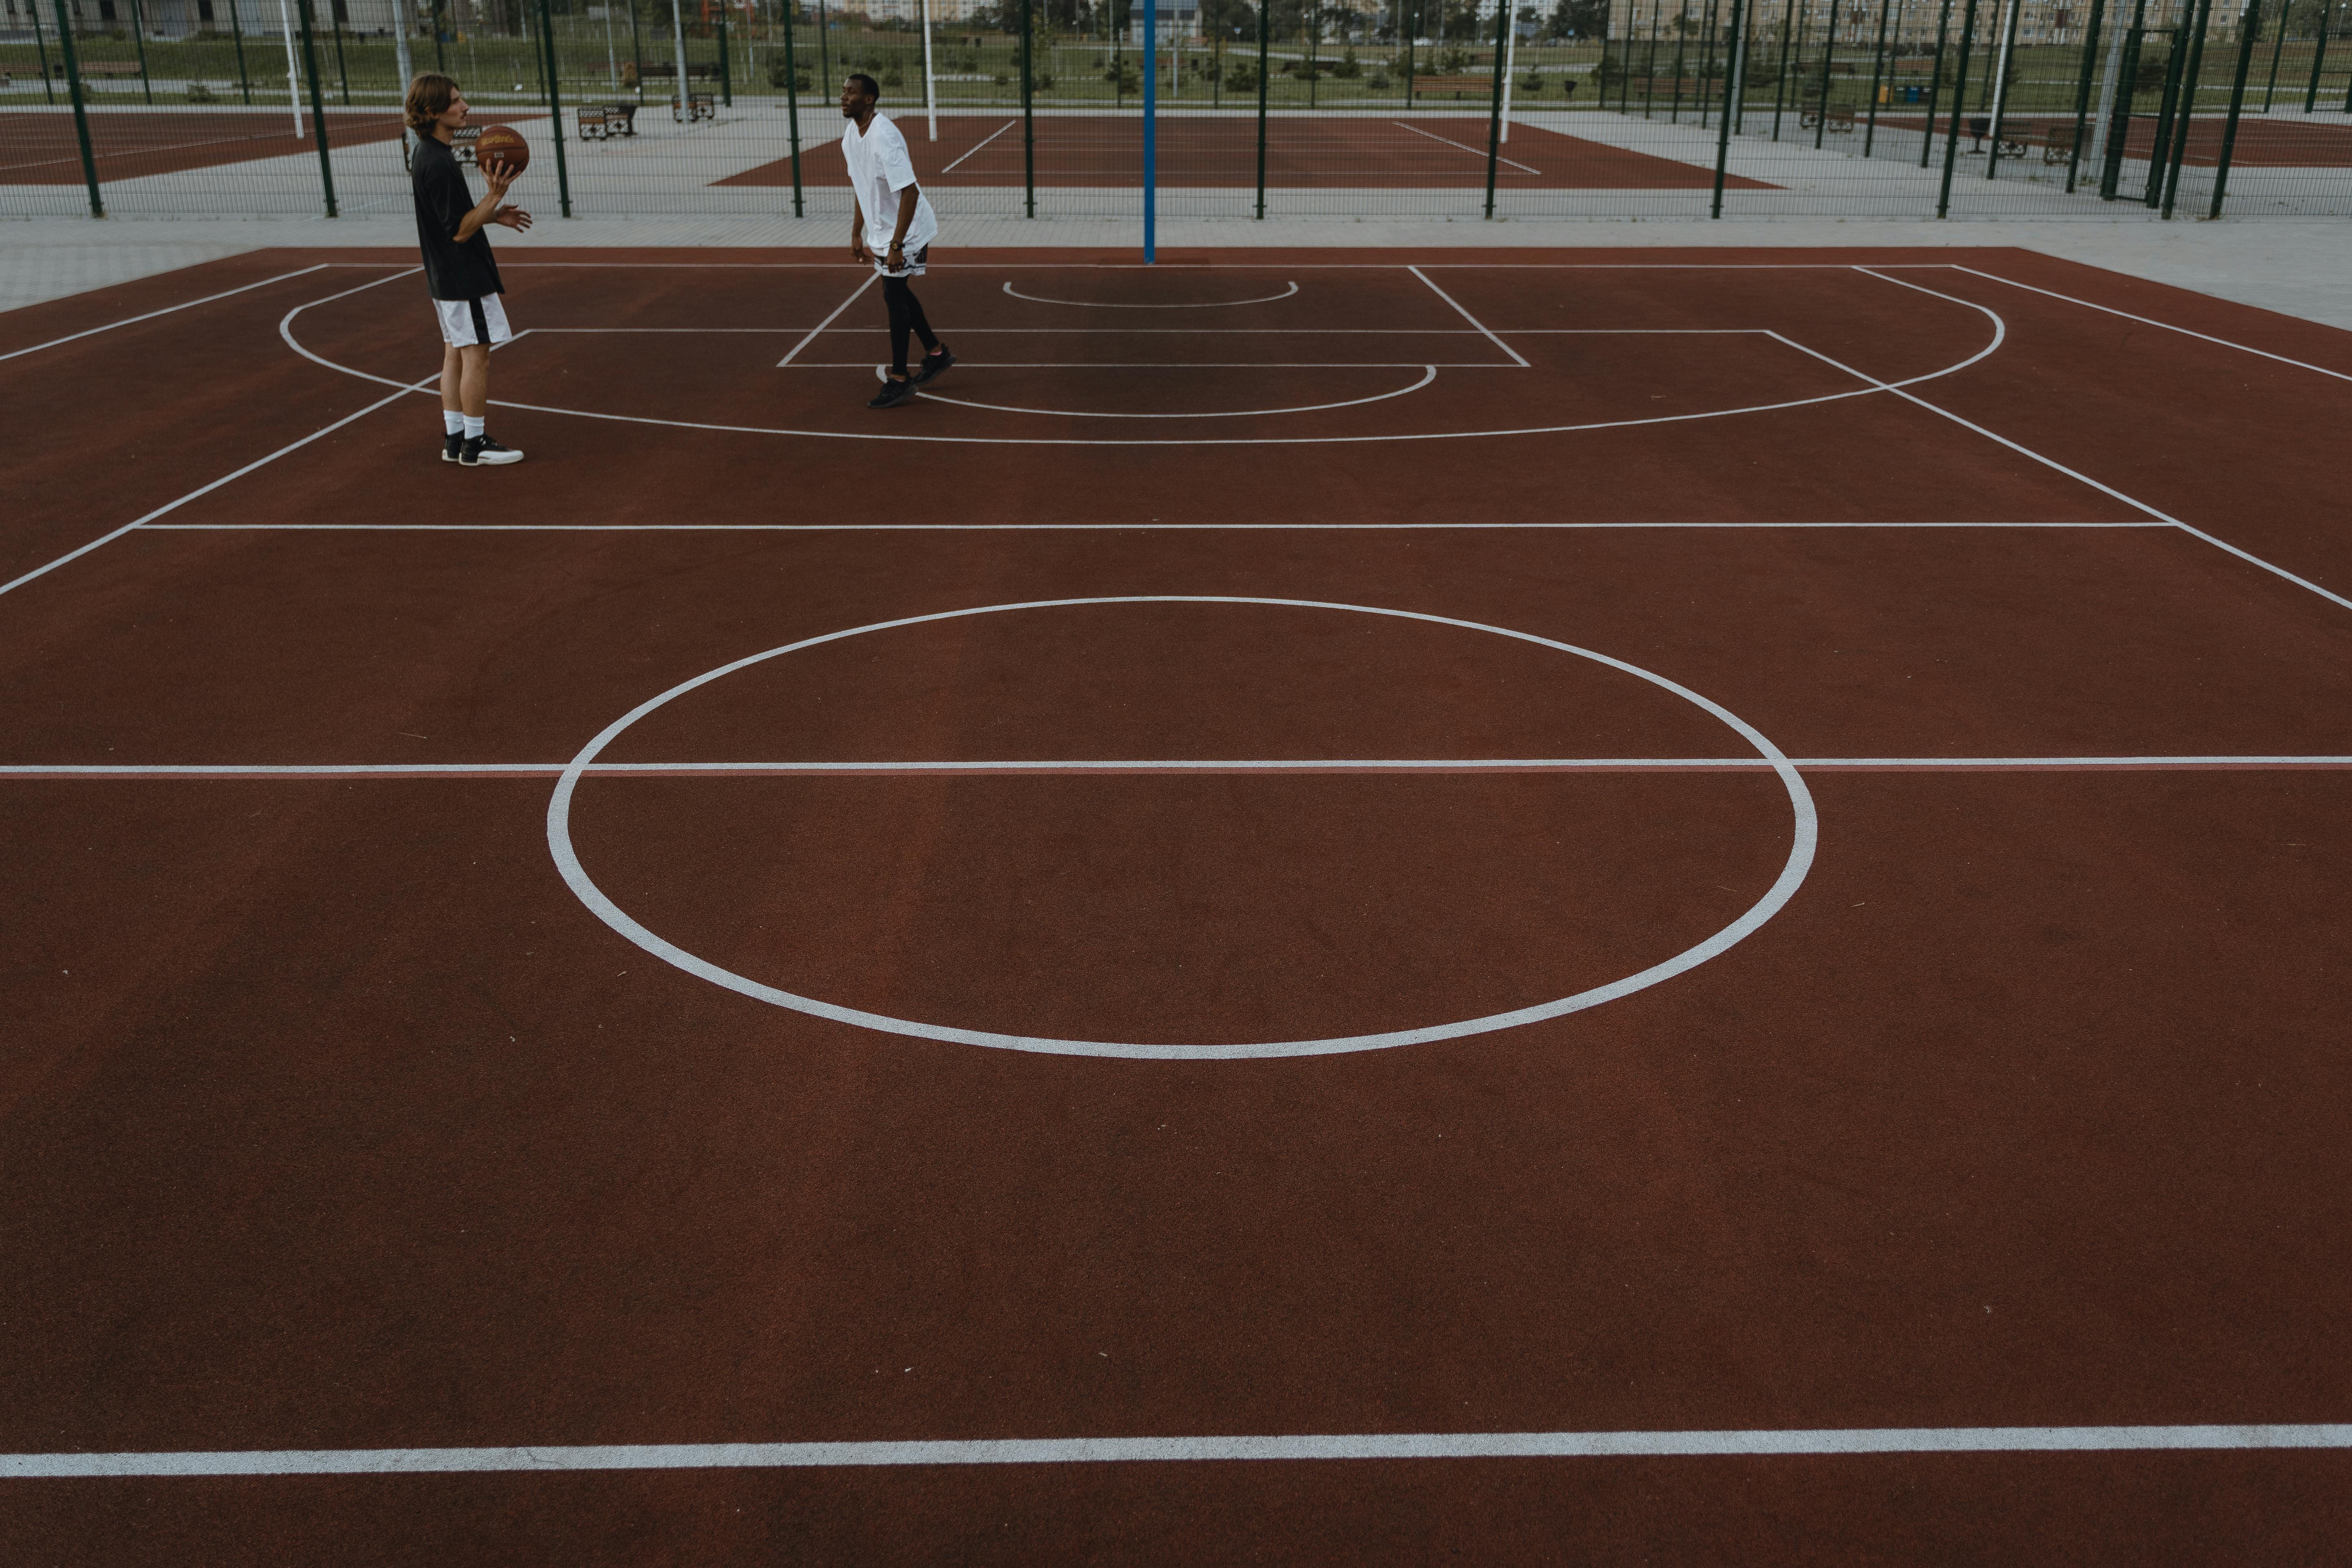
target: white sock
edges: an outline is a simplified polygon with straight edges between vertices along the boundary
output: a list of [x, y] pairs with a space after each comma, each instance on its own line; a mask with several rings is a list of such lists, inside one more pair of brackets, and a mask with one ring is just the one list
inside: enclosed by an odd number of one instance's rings
[[463, 428], [463, 416], [458, 412], [444, 409], [445, 435], [453, 436], [460, 434]]
[[462, 428], [465, 437], [469, 440], [481, 438], [485, 433], [486, 416], [467, 416], [462, 417]]

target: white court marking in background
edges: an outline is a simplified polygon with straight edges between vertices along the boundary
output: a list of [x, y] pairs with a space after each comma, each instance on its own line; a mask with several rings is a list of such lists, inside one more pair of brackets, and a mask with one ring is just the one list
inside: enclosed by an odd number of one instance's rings
[[[1522, 631], [1432, 614], [1342, 603], [1225, 595], [1121, 595], [999, 604], [900, 618], [824, 634], [746, 657], [687, 680], [644, 702], [604, 729], [577, 754], [558, 781], [546, 814], [549, 849], [568, 886], [599, 919], [642, 949], [681, 970], [754, 1000], [880, 1032], [996, 1048], [1051, 1054], [1170, 1060], [1250, 1059], [1356, 1052], [1463, 1037], [1564, 1016], [1648, 988], [1717, 957], [1759, 929], [1790, 900], [1811, 868], [1819, 825], [1811, 797], [1796, 766], [1762, 733], [1719, 704], [1662, 676], [1604, 654]], [[580, 861], [570, 831], [571, 805], [580, 782], [603, 752], [629, 728], [673, 700], [731, 674], [780, 657], [866, 634], [972, 616], [1033, 610], [1130, 605], [1214, 605], [1360, 614], [1481, 632], [1558, 651], [1630, 675], [1697, 707], [1737, 733], [1777, 775], [1791, 804], [1793, 838], [1781, 871], [1765, 894], [1727, 926], [1672, 957], [1619, 980], [1532, 1006], [1439, 1025], [1346, 1037], [1234, 1044], [1181, 1045], [1064, 1039], [938, 1026], [835, 1005], [756, 982], [687, 952], [638, 922], [600, 889]]]
[[1290, 281], [1285, 289], [1276, 294], [1245, 300], [1165, 303], [1106, 301], [1080, 301], [1055, 300], [1023, 293], [1015, 289], [1009, 279], [1003, 284], [1003, 293], [1024, 301], [1080, 308], [1163, 310], [1181, 310], [1223, 308], [1272, 302], [1289, 298], [1300, 292], [1297, 281]]

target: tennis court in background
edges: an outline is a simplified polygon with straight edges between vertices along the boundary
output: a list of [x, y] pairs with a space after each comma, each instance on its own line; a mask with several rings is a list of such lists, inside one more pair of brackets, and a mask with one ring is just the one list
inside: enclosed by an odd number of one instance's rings
[[922, 293], [961, 363], [910, 408], [866, 411], [885, 339], [866, 274], [812, 252], [515, 250], [490, 428], [530, 459], [495, 472], [440, 463], [422, 293], [407, 253], [268, 251], [0, 315], [0, 398], [46, 441], [10, 467], [0, 552], [0, 826], [8, 1051], [0, 1060], [0, 1529], [37, 1562], [852, 1557], [988, 1561], [1614, 1557], [2324, 1560], [2349, 1523], [2342, 973], [2352, 930], [2352, 557], [2336, 505], [2352, 336], [2019, 250], [1172, 253], [1148, 269], [1109, 254], [941, 251]]

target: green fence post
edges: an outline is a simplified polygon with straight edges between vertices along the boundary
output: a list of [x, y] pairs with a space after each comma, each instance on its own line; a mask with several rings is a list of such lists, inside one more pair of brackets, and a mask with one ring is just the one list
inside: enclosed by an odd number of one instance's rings
[[1770, 140], [1775, 142], [1779, 142], [1785, 104], [1785, 95], [1788, 74], [1788, 62], [1794, 33], [1796, 0], [1788, 0], [1782, 21], [1782, 35], [1776, 68], [1775, 102]]
[[251, 90], [239, 13], [241, 0], [229, 0], [230, 17], [242, 99], [247, 107], [252, 103]]
[[315, 50], [313, 0], [298, 0], [298, 14], [301, 35], [302, 64], [308, 81], [315, 142], [320, 162], [326, 216], [331, 218], [340, 216], [333, 184], [329, 132], [323, 110]]
[[[635, 0], [630, 0], [629, 10], [631, 31], [633, 66], [637, 100], [642, 105], [644, 95], [644, 70], [637, 6]], [[436, 0], [436, 6], [440, 0]]]
[[2266, 115], [2271, 109], [2281, 68], [2284, 45], [2286, 38], [2286, 12], [2289, 0], [2281, 0], [2281, 14], [2266, 84], [2263, 111]]
[[2326, 48], [2328, 35], [2327, 24], [2329, 6], [2326, 0], [2321, 0], [2317, 14], [2317, 30], [2311, 72], [2303, 111], [2307, 115], [2315, 112]]
[[1886, 37], [1893, 0], [1882, 0], [1881, 13], [1874, 46], [1874, 69], [1868, 94], [1867, 116], [1864, 155], [1866, 159], [1871, 156], [1874, 142], [1875, 125], [1885, 65]]
[[2173, 214], [2194, 112], [2198, 85], [2201, 76], [2203, 48], [2210, 18], [2211, 0], [2200, 0], [2196, 7], [2195, 28], [2189, 45], [2189, 58], [2184, 72], [2187, 83], [2179, 108], [2162, 201], [2161, 216], [2168, 221]]
[[[1711, 218], [1719, 219], [1722, 215], [1733, 114], [1733, 95], [1736, 89], [1736, 74], [1728, 58], [1725, 73], [1724, 100], [1718, 128], [1718, 142], [1714, 174]], [[1740, 47], [1744, 21], [1743, 0], [1731, 0], [1729, 20], [1731, 58], [1736, 58]]]
[[2083, 68], [2079, 77], [2074, 133], [2064, 189], [2072, 195], [2076, 186], [2084, 134], [2087, 122], [2105, 0], [2093, 0], [2084, 36]]
[[2226, 183], [2231, 165], [2248, 79], [2252, 56], [2259, 32], [2261, 0], [2249, 0], [2240, 16], [2241, 39], [2228, 112], [2207, 217], [2217, 220], [2221, 215]]
[[1828, 28], [1825, 36], [1824, 53], [1818, 95], [1815, 150], [1822, 150], [1827, 124], [1828, 99], [1840, 11], [1837, 0], [1832, 0]]
[[351, 99], [349, 79], [340, 17], [332, 16], [331, 11], [331, 22], [335, 47], [341, 100], [346, 108], [351, 106]]
[[824, 0], [817, 0], [817, 29], [819, 34], [820, 63], [818, 84], [829, 94], [835, 90], [829, 60], [828, 23]]
[[102, 219], [105, 215], [88, 121], [84, 94], [73, 42], [72, 23], [65, 0], [53, 0], [60, 33], [61, 52], [92, 216]]
[[793, 195], [793, 213], [796, 218], [804, 216], [800, 134], [798, 124], [795, 39], [797, 8], [794, 0], [783, 0], [786, 25], [784, 30], [785, 69], [784, 74], [787, 102], [788, 132]]
[[51, 68], [46, 44], [46, 33], [41, 22], [37, 0], [30, 5], [30, 14], [36, 36], [37, 48], [44, 86], [45, 102], [54, 106], [55, 98]]
[[1035, 215], [1035, 191], [1034, 149], [1034, 25], [1031, 0], [1021, 0], [1022, 38], [1020, 58], [1024, 177], [1024, 216], [1033, 220]]
[[1683, 88], [1687, 37], [1689, 0], [1681, 0], [1678, 7], [1676, 45], [1673, 68], [1673, 94], [1670, 105], [1670, 123], [1678, 123]]
[[574, 216], [568, 181], [568, 167], [564, 142], [555, 37], [552, 28], [549, 0], [540, 0], [539, 5], [541, 40], [545, 57], [545, 78], [553, 145], [556, 158], [561, 214], [566, 220]]
[[[1265, 218], [1269, 51], [1270, 40], [1270, 9], [1274, 0], [1260, 0], [1257, 72], [1256, 139], [1256, 190], [1255, 217], [1260, 221]], [[1410, 70], [1408, 67], [1408, 104], [1410, 100]]]
[[1497, 0], [1497, 27], [1492, 73], [1489, 133], [1486, 165], [1484, 217], [1490, 221], [1494, 215], [1498, 164], [1502, 103], [1506, 79], [1505, 58], [1514, 0]]
[[139, 0], [131, 0], [132, 34], [138, 56], [144, 101], [151, 106], [153, 100], [144, 35], [143, 9]]
[[1932, 58], [1930, 79], [1926, 104], [1926, 116], [1919, 165], [1923, 170], [1929, 167], [1935, 136], [1935, 120], [1940, 101], [1943, 66], [1953, 0], [1941, 0], [1936, 47]]
[[[2158, 107], [2154, 143], [2150, 151], [2148, 176], [2141, 204], [2152, 209], [2159, 205], [2174, 132], [2181, 71], [2186, 53], [2180, 25], [2168, 29], [2168, 42], [2163, 87]], [[2184, 19], [2195, 2], [2189, 0], [2184, 6]]]
[[2136, 0], [2132, 22], [2125, 36], [2124, 47], [2118, 60], [2117, 89], [2110, 116], [2104, 153], [2100, 192], [2102, 200], [2119, 200], [2122, 168], [2126, 154], [2132, 107], [2137, 96], [2137, 69], [2145, 31], [2143, 26], [2147, 0]]
[[[446, 74], [446, 68], [444, 40], [444, 29], [441, 19], [443, 0], [432, 0], [431, 10], [431, 23], [434, 36], [436, 66], [436, 73]], [[633, 29], [635, 11], [633, 3], [632, 7]]]
[[1996, 82], [1990, 105], [1990, 135], [1988, 146], [1987, 179], [1995, 179], [2000, 155], [2000, 134], [2010, 93], [2014, 84], [2016, 43], [2023, 5], [2021, 0], [2011, 0], [2007, 14], [2007, 22], [1999, 34], [1999, 51], [1995, 68]]
[[1714, 58], [1717, 37], [1717, 0], [1707, 0], [1701, 28], [1704, 48], [1700, 62], [1698, 100], [1701, 114], [1701, 129], [1706, 128], [1714, 110], [1713, 100], [1706, 89], [1714, 76]]
[[1937, 216], [1939, 220], [1948, 217], [1951, 187], [1956, 169], [1957, 144], [1965, 110], [1965, 93], [1971, 51], [1973, 26], [1979, 0], [1966, 0], [1952, 102], [1951, 118], [1942, 174]]
[[723, 106], [731, 108], [731, 69], [730, 57], [730, 41], [726, 20], [726, 6], [722, 4], [715, 11], [719, 60], [719, 88]]
[[[1416, 67], [1416, 44], [1420, 20], [1420, 0], [1416, 0], [1411, 10], [1411, 17], [1405, 40], [1404, 65], [1404, 106], [1409, 114], [1414, 99], [1414, 84]], [[1265, 60], [1264, 43], [1265, 29], [1262, 24], [1260, 69], [1262, 81]], [[1271, 1], [1262, 0], [1262, 5]]]
[[1658, 32], [1663, 12], [1663, 0], [1653, 0], [1653, 26], [1645, 64], [1644, 103], [1644, 120], [1651, 119], [1654, 96], [1654, 75], [1658, 41]]

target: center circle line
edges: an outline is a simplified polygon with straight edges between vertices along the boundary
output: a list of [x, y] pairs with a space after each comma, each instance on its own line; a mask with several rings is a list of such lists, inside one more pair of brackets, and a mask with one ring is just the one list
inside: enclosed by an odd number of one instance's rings
[[[1162, 1060], [1255, 1059], [1352, 1053], [1464, 1037], [1553, 1019], [1634, 994], [1706, 963], [1753, 933], [1788, 904], [1804, 880], [1816, 854], [1820, 824], [1814, 803], [1795, 764], [1763, 733], [1718, 703], [1664, 677], [1608, 655], [1531, 633], [1425, 612], [1333, 602], [1236, 595], [1116, 595], [1015, 602], [929, 613], [836, 630], [744, 657], [684, 681], [638, 705], [598, 732], [565, 767], [550, 796], [546, 829], [551, 856], [573, 895], [615, 932], [674, 967], [754, 1000], [877, 1032], [988, 1047], [1045, 1054]], [[1790, 853], [1771, 887], [1744, 912], [1712, 935], [1656, 964], [1617, 980], [1528, 1007], [1421, 1027], [1320, 1038], [1198, 1045], [1082, 1040], [971, 1029], [890, 1016], [802, 995], [736, 973], [672, 943], [622, 910], [589, 875], [578, 856], [569, 827], [572, 804], [580, 781], [603, 752], [635, 723], [678, 698], [769, 659], [871, 633], [972, 616], [1036, 609], [1162, 604], [1235, 605], [1358, 613], [1484, 632], [1570, 654], [1633, 676], [1699, 707], [1740, 736], [1778, 777], [1790, 801], [1793, 831]]]

